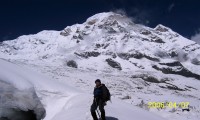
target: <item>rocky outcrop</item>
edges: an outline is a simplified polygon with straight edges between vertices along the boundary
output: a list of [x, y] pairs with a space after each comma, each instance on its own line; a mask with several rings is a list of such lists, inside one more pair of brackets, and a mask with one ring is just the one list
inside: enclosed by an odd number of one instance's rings
[[78, 68], [78, 64], [73, 60], [69, 60], [71, 61], [67, 61], [67, 66], [75, 68]]
[[156, 26], [155, 30], [161, 32], [167, 32], [168, 30], [168, 28], [160, 24]]
[[183, 66], [180, 62], [176, 61], [175, 62], [167, 63], [158, 63], [161, 65], [157, 66], [159, 65], [153, 65], [152, 67], [157, 70], [161, 71], [165, 74], [174, 74], [181, 75], [187, 77], [192, 77], [197, 79], [200, 80], [200, 75], [197, 74], [190, 71]]
[[117, 55], [121, 58], [127, 60], [129, 60], [131, 58], [141, 59], [144, 58], [148, 59], [152, 61], [159, 62], [160, 61], [159, 58], [152, 57], [141, 53], [140, 52], [136, 52], [136, 53], [133, 54], [132, 52], [132, 54], [128, 53], [118, 53]]
[[67, 28], [60, 32], [60, 35], [65, 36], [71, 35], [69, 34], [72, 32], [70, 28]]
[[110, 58], [109, 58], [105, 60], [107, 61], [105, 62], [109, 63], [107, 64], [114, 68], [119, 69], [117, 70], [122, 70], [122, 68], [120, 64], [120, 63], [117, 62]]
[[145, 81], [153, 83], [160, 83], [164, 82], [159, 80], [155, 77], [147, 74], [140, 74], [138, 75], [134, 75], [130, 78], [140, 78]]
[[148, 74], [140, 74], [138, 75], [134, 75], [130, 78], [136, 79], [134, 78], [140, 78], [146, 82], [149, 82], [147, 83], [146, 84], [146, 85], [150, 85], [148, 83], [156, 83], [160, 84], [161, 83], [165, 83], [161, 85], [157, 85], [160, 87], [165, 89], [174, 90], [183, 91], [186, 89], [182, 89], [178, 87], [177, 86], [167, 82], [170, 81], [169, 78], [164, 78], [160, 79], [152, 75]]
[[85, 58], [94, 57], [98, 57], [101, 53], [93, 51], [89, 52], [87, 52], [79, 53], [75, 52], [74, 54], [81, 57]]
[[197, 59], [197, 58], [193, 58], [195, 59], [192, 59], [191, 63], [195, 65], [200, 65], [200, 60]]
[[133, 58], [140, 59], [144, 57], [143, 54], [142, 54], [138, 52], [134, 53], [136, 54], [126, 53], [118, 53], [117, 55], [121, 58], [127, 60], [131, 58]]

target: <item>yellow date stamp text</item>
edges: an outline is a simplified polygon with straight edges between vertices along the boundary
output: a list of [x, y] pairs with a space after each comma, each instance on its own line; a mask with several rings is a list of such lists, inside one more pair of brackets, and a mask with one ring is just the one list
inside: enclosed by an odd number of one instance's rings
[[176, 107], [184, 109], [189, 107], [189, 102], [148, 102], [148, 108], [178, 108]]

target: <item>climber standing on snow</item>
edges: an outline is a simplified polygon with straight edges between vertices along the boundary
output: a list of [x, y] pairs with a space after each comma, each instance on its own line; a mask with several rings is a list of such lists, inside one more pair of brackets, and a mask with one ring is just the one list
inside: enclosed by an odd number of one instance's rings
[[105, 117], [105, 113], [104, 106], [105, 106], [107, 101], [110, 100], [110, 93], [106, 86], [103, 84], [101, 84], [101, 82], [98, 78], [95, 82], [96, 86], [95, 86], [93, 94], [94, 94], [94, 98], [93, 102], [91, 106], [91, 113], [94, 120], [98, 120], [97, 116], [95, 111], [97, 110], [97, 112], [99, 115], [97, 107], [98, 109], [98, 106], [101, 113], [101, 116], [98, 117], [101, 117], [102, 120], [106, 120]]

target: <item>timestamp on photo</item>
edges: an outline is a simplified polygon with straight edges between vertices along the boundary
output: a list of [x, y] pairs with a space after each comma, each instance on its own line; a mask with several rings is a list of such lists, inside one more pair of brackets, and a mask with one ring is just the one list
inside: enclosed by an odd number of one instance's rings
[[190, 103], [188, 102], [148, 102], [148, 108], [182, 108], [183, 109], [188, 108]]

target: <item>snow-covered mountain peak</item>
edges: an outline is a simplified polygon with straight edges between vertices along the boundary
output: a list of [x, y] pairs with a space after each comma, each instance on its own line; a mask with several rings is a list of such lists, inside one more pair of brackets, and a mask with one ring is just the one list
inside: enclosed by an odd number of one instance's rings
[[158, 24], [154, 29], [161, 32], [166, 32], [170, 30], [171, 30], [171, 29], [161, 24]]
[[[67, 26], [64, 30], [60, 31], [49, 31], [45, 30], [38, 33], [34, 35], [30, 35], [22, 36], [14, 40], [10, 41], [5, 41], [0, 45], [1, 49], [1, 55], [5, 57], [10, 58], [32, 60], [43, 60], [47, 61], [51, 63], [53, 61], [60, 65], [66, 64], [66, 61], [70, 61], [73, 60], [77, 65], [78, 63], [78, 68], [87, 68], [101, 70], [105, 70], [110, 66], [108, 61], [115, 61], [115, 63], [121, 66], [121, 71], [132, 71], [135, 67], [140, 69], [146, 67], [138, 67], [134, 65], [135, 61], [140, 60], [145, 60], [145, 63], [152, 67], [152, 63], [164, 61], [166, 59], [170, 59], [173, 61], [187, 61], [193, 64], [193, 63], [198, 64], [199, 59], [195, 56], [198, 56], [200, 51], [200, 45], [183, 37], [169, 28], [159, 24], [159, 25], [154, 28], [150, 28], [145, 26], [133, 23], [127, 16], [118, 14], [113, 12], [109, 12], [107, 13], [100, 13], [93, 16], [89, 18], [82, 24], [76, 24], [71, 26]], [[92, 64], [85, 66], [83, 63], [89, 60]], [[194, 58], [196, 62], [193, 62]], [[102, 64], [105, 67], [101, 67]]]

